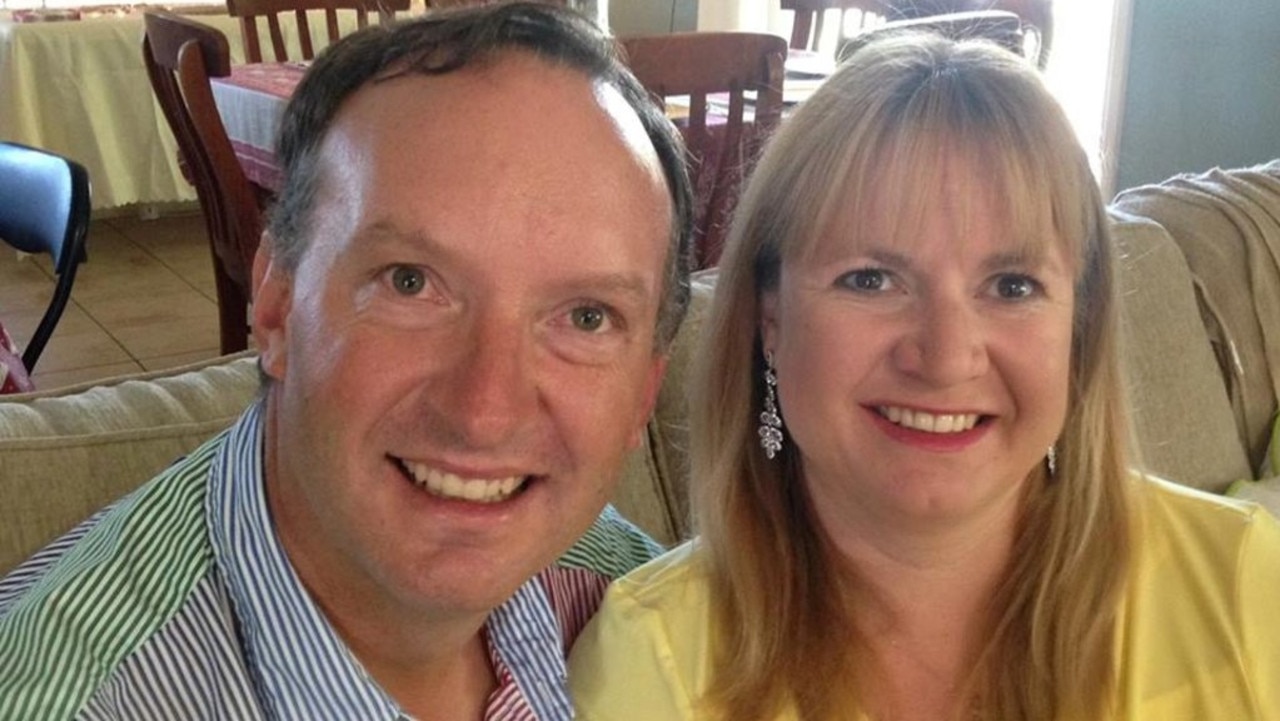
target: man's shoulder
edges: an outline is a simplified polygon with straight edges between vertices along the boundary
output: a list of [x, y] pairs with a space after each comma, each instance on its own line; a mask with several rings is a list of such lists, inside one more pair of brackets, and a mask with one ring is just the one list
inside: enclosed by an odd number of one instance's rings
[[190, 591], [209, 568], [212, 558], [205, 530], [204, 503], [209, 467], [218, 444], [210, 442], [69, 534], [69, 543], [54, 542], [47, 553], [41, 552], [0, 583], [11, 591], [0, 618], [0, 657], [5, 658], [6, 671], [0, 678], [0, 718], [60, 718], [70, 716], [120, 663], [177, 612]]
[[611, 579], [618, 578], [661, 554], [664, 550], [658, 543], [616, 511], [612, 506], [606, 506], [589, 529], [557, 560], [556, 565], [563, 568], [578, 568], [591, 571]]

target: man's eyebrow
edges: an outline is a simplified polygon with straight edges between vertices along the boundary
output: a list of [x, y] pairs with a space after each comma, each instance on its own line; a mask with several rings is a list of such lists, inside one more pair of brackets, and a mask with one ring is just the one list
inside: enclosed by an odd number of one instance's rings
[[424, 245], [435, 248], [439, 245], [420, 232], [407, 232], [402, 230], [389, 220], [380, 220], [358, 229], [354, 235], [356, 247], [395, 245]]
[[559, 286], [567, 294], [594, 297], [626, 297], [640, 303], [651, 297], [651, 287], [639, 274], [620, 272], [602, 272], [600, 273], [587, 273], [580, 276], [565, 279]]

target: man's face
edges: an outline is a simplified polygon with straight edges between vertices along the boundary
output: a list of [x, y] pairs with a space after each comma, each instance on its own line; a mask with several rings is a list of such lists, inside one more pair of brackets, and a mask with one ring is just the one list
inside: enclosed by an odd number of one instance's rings
[[322, 179], [307, 250], [293, 273], [260, 256], [255, 272], [254, 330], [266, 372], [275, 379], [269, 400], [268, 493], [277, 528], [293, 563], [322, 605], [344, 604], [371, 612], [484, 614], [559, 555], [589, 526], [610, 495], [625, 453], [637, 444], [659, 385], [663, 361], [655, 352], [655, 324], [662, 292], [671, 211], [661, 168], [637, 118], [613, 89], [521, 53], [508, 53], [493, 63], [441, 76], [410, 75], [363, 87], [342, 107], [322, 146]]

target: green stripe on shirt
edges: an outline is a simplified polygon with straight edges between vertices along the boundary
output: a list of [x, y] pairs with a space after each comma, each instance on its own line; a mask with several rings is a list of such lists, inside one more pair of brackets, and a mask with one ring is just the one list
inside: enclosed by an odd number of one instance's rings
[[68, 718], [74, 715], [118, 664], [172, 617], [194, 585], [208, 569], [213, 559], [205, 534], [204, 505], [209, 467], [220, 437], [199, 448], [186, 458], [131, 494], [103, 518], [0, 619], [0, 656], [6, 668], [0, 679], [0, 719]]
[[624, 518], [610, 504], [597, 518], [592, 525], [575, 544], [558, 559], [555, 565], [570, 568], [580, 568], [602, 574], [608, 578], [615, 579], [662, 553], [664, 549], [638, 528]]

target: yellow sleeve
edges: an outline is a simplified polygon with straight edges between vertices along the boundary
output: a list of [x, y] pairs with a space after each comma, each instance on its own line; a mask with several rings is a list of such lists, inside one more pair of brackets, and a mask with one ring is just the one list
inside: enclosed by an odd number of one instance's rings
[[1280, 719], [1280, 617], [1276, 614], [1280, 606], [1280, 523], [1265, 510], [1259, 509], [1254, 515], [1251, 529], [1241, 549], [1238, 580], [1240, 611], [1245, 662], [1251, 671], [1249, 680], [1261, 719]]
[[680, 659], [690, 648], [690, 638], [677, 640], [679, 648], [673, 647], [671, 619], [662, 609], [640, 602], [629, 594], [625, 584], [611, 587], [600, 610], [576, 641], [569, 659], [569, 685], [579, 720], [585, 721], [674, 721], [693, 718], [691, 695], [681, 669], [689, 659]]

